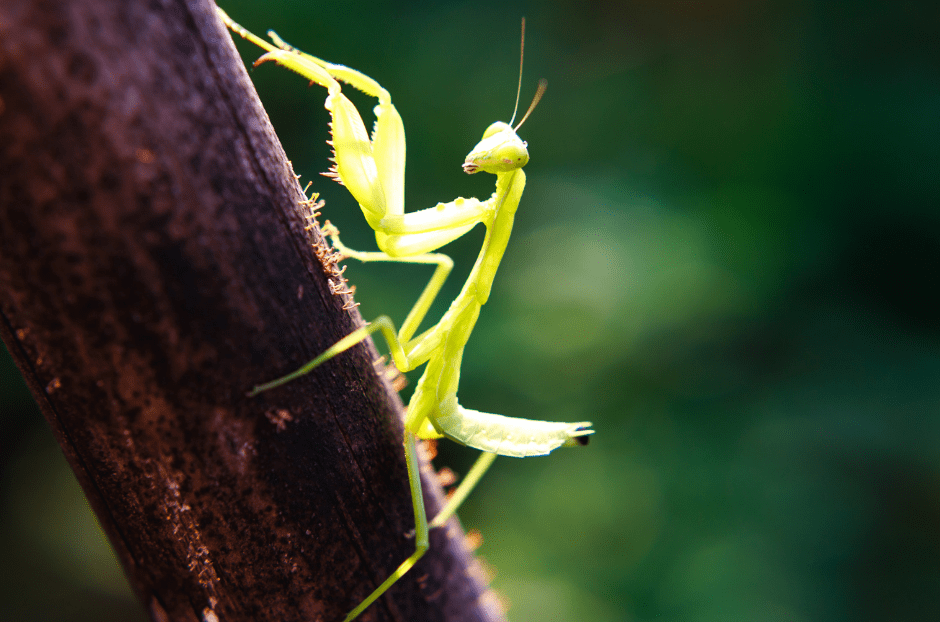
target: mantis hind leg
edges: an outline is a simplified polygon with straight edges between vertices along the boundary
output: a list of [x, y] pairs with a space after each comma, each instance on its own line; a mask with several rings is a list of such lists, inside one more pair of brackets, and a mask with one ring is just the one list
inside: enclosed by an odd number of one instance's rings
[[365, 599], [347, 615], [343, 622], [351, 622], [413, 567], [429, 548], [429, 529], [440, 527], [452, 516], [467, 497], [496, 458], [496, 454], [483, 452], [479, 457], [446, 504], [432, 521], [428, 523], [425, 509], [415, 442], [415, 435], [406, 430], [404, 444], [415, 522], [416, 551], [399, 565], [397, 569]]
[[430, 523], [432, 529], [442, 526], [459, 508], [475, 487], [497, 456], [496, 453], [482, 452], [455, 491], [451, 495], [445, 505]]
[[413, 567], [429, 548], [429, 527], [425, 510], [415, 443], [415, 436], [406, 430], [404, 444], [408, 474], [415, 520], [415, 552], [399, 565], [397, 569], [365, 599], [345, 617], [344, 622], [351, 622]]

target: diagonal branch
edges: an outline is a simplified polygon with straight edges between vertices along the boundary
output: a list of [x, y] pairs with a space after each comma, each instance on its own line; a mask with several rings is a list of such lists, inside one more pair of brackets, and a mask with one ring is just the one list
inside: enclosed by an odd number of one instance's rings
[[[322, 242], [296, 207], [305, 200], [228, 37], [206, 0], [91, 0], [64, 2], [9, 0], [0, 4], [0, 334], [19, 365], [121, 560], [132, 585], [155, 620], [338, 620], [413, 550], [411, 506], [401, 443], [400, 401], [375, 372], [372, 344], [359, 346], [299, 381], [248, 400], [248, 387], [292, 370], [362, 323], [327, 264], [321, 264], [309, 245]], [[453, 521], [432, 534], [430, 554], [363, 617], [375, 620], [502, 620]], [[431, 476], [425, 483], [430, 515], [439, 507], [441, 491]]]

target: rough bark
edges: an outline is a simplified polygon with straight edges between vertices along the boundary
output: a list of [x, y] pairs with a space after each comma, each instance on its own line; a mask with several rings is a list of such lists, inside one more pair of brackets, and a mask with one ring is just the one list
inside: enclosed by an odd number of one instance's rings
[[[154, 620], [337, 621], [413, 550], [413, 520], [401, 444], [400, 401], [376, 374], [374, 347], [366, 343], [295, 383], [248, 400], [244, 392], [253, 385], [296, 368], [362, 322], [345, 295], [332, 293], [329, 271], [310, 250], [319, 233], [305, 231], [300, 189], [227, 35], [206, 0], [3, 1], [0, 5], [0, 334], [19, 365], [121, 560], [133, 587]], [[419, 565], [362, 617], [371, 620], [495, 620], [503, 618], [482, 584], [456, 523], [432, 533], [432, 548]], [[440, 487], [425, 477], [429, 514], [439, 506]]]

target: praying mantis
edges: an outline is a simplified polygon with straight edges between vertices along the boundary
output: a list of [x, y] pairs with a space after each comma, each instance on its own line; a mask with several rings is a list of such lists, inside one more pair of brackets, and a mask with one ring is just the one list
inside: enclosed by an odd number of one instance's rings
[[[499, 121], [490, 125], [462, 164], [466, 174], [485, 172], [496, 175], [496, 188], [490, 199], [460, 198], [415, 212], [404, 212], [405, 137], [403, 123], [387, 91], [373, 79], [353, 69], [324, 61], [295, 49], [269, 30], [272, 44], [245, 30], [219, 8], [217, 13], [229, 29], [266, 51], [255, 63], [276, 62], [328, 90], [325, 106], [332, 118], [333, 167], [327, 175], [346, 186], [359, 205], [370, 227], [375, 231], [379, 252], [359, 252], [343, 245], [335, 228], [325, 230], [342, 256], [365, 262], [401, 262], [436, 266], [433, 275], [398, 331], [389, 317], [383, 316], [345, 337], [297, 371], [253, 388], [249, 397], [275, 388], [302, 376], [378, 331], [383, 335], [398, 371], [406, 372], [427, 364], [407, 408], [404, 424], [404, 448], [415, 521], [415, 550], [392, 574], [346, 616], [344, 622], [352, 621], [413, 567], [429, 547], [429, 530], [445, 524], [498, 455], [517, 457], [545, 455], [559, 447], [586, 445], [593, 431], [590, 422], [564, 423], [523, 419], [476, 411], [461, 406], [456, 398], [463, 352], [483, 305], [488, 301], [496, 271], [506, 249], [526, 178], [522, 169], [529, 160], [526, 144], [516, 134], [544, 93], [546, 82], [541, 80], [532, 104], [517, 126]], [[483, 452], [437, 516], [429, 523], [424, 508], [415, 440], [446, 438]], [[482, 222], [486, 229], [482, 247], [466, 283], [436, 325], [414, 336], [454, 265], [448, 255], [432, 252], [460, 237]], [[341, 91], [341, 81], [377, 99], [376, 120], [371, 140], [356, 109]], [[516, 107], [521, 89], [521, 62]]]

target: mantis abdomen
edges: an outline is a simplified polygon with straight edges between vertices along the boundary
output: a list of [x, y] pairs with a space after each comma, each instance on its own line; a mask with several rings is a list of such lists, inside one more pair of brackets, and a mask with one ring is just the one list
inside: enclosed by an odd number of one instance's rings
[[482, 451], [510, 457], [523, 457], [549, 454], [553, 450], [562, 446], [588, 445], [590, 422], [569, 423], [532, 420], [510, 417], [467, 409], [459, 405], [454, 397], [451, 406], [444, 409], [434, 419], [435, 427], [447, 438]]

